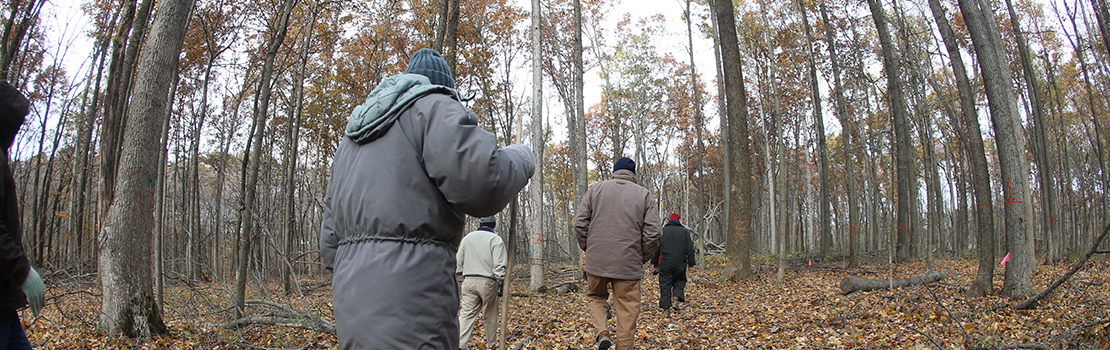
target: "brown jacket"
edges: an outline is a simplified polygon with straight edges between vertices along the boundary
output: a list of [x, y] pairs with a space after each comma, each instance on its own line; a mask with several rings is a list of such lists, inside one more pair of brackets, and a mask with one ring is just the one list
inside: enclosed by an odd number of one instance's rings
[[625, 280], [638, 280], [644, 278], [642, 264], [647, 262], [657, 250], [660, 237], [660, 219], [656, 201], [651, 192], [636, 183], [635, 176], [631, 171], [622, 169], [613, 173], [613, 179], [597, 183], [589, 189], [583, 197], [576, 214], [574, 225], [580, 248], [586, 252], [585, 272], [596, 276]]

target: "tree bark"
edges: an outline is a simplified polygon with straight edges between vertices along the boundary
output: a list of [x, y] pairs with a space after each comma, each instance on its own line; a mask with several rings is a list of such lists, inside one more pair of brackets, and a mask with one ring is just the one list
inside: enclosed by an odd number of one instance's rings
[[911, 204], [915, 199], [913, 182], [916, 173], [913, 163], [914, 159], [908, 119], [908, 110], [902, 86], [901, 75], [902, 68], [899, 58], [895, 56], [893, 44], [887, 24], [887, 19], [879, 0], [867, 0], [879, 35], [882, 48], [883, 64], [886, 71], [888, 93], [890, 102], [895, 137], [894, 146], [896, 150], [897, 202], [897, 227], [896, 262], [908, 262], [912, 250], [911, 241], [914, 234], [914, 228], [911, 223]]
[[867, 291], [896, 288], [900, 288], [939, 281], [949, 277], [946, 273], [939, 271], [932, 271], [923, 275], [913, 277], [904, 279], [893, 280], [883, 279], [869, 279], [853, 277], [845, 277], [839, 284], [842, 294], [848, 294], [859, 291], [863, 292]]
[[[1038, 173], [1037, 177], [1040, 183], [1041, 191], [1043, 234], [1045, 238], [1046, 255], [1045, 259], [1046, 263], [1054, 263], [1057, 259], [1052, 239], [1057, 235], [1056, 214], [1056, 202], [1055, 187], [1051, 163], [1049, 161], [1047, 148], [1048, 144], [1044, 126], [1045, 118], [1043, 97], [1033, 65], [1030, 51], [1020, 25], [1020, 20], [1010, 0], [1005, 0], [1016, 40], [1031, 103], [1033, 111], [1033, 133], [1032, 152], [1037, 163]], [[1033, 241], [1033, 236], [1028, 238]]]
[[1009, 66], [1004, 63], [1009, 62], [1004, 53], [997, 23], [989, 3], [977, 0], [960, 0], [959, 4], [968, 26], [981, 68], [996, 136], [1003, 185], [1005, 221], [1005, 230], [1007, 237], [1007, 247], [1012, 258], [1006, 268], [1003, 295], [1022, 299], [1033, 294], [1031, 281], [1034, 258], [1030, 249], [1033, 240], [1027, 236], [1026, 223], [1028, 219], [1026, 209], [1028, 182], [1028, 173], [1024, 168], [1024, 158], [1025, 140], [1016, 103]]
[[535, 181], [531, 182], [528, 187], [529, 201], [528, 229], [531, 233], [528, 237], [532, 242], [531, 246], [530, 279], [530, 290], [533, 294], [543, 290], [545, 286], [544, 273], [544, 241], [542, 217], [544, 208], [543, 201], [543, 159], [544, 150], [542, 109], [543, 105], [542, 86], [542, 50], [541, 5], [540, 0], [532, 0], [532, 23], [531, 32], [533, 80], [532, 93], [531, 149], [537, 162]]
[[845, 176], [847, 195], [847, 201], [849, 206], [848, 225], [848, 268], [859, 268], [859, 205], [854, 164], [854, 158], [852, 149], [855, 145], [855, 135], [853, 118], [848, 112], [848, 104], [844, 95], [840, 69], [841, 62], [837, 50], [835, 26], [830, 22], [825, 0], [820, 3], [820, 10], [826, 33], [826, 41], [829, 52], [829, 58], [833, 71], [834, 93], [836, 104], [836, 112], [842, 126], [842, 133], [843, 153], [845, 160]]
[[270, 84], [274, 68], [274, 62], [287, 32], [290, 14], [297, 0], [284, 0], [280, 9], [278, 22], [270, 28], [272, 35], [266, 55], [259, 84], [257, 108], [254, 118], [256, 124], [252, 137], [252, 147], [245, 185], [240, 242], [238, 254], [235, 298], [236, 306], [234, 315], [236, 319], [242, 318], [245, 298], [247, 273], [250, 258], [254, 208], [261, 156], [262, 146], [271, 93], [271, 88]]
[[799, 9], [801, 16], [805, 38], [806, 55], [808, 68], [808, 80], [811, 92], [811, 101], [813, 105], [813, 117], [817, 146], [819, 170], [819, 186], [820, 190], [818, 203], [819, 207], [820, 233], [820, 251], [817, 258], [821, 259], [832, 254], [831, 202], [829, 191], [829, 175], [827, 145], [824, 128], [824, 119], [816, 63], [816, 53], [813, 47], [814, 37], [809, 23], [807, 11], [804, 1], [798, 0]]
[[727, 263], [722, 278], [728, 280], [748, 280], [755, 277], [750, 261], [752, 181], [751, 176], [748, 125], [747, 95], [742, 74], [743, 67], [739, 50], [733, 5], [731, 1], [715, 0], [712, 6], [716, 16], [724, 75], [724, 81], [727, 97], [726, 101], [727, 125], [729, 132], [729, 150], [728, 154], [730, 171], [728, 178], [729, 187], [728, 196], [729, 203], [726, 248]]
[[119, 334], [134, 338], [167, 333], [159, 308], [154, 303], [151, 278], [151, 244], [153, 220], [152, 208], [156, 171], [159, 120], [165, 115], [168, 93], [177, 67], [189, 15], [193, 6], [193, 0], [165, 0], [159, 3], [159, 15], [154, 24], [139, 64], [134, 101], [128, 114], [136, 117], [129, 120], [123, 136], [127, 141], [120, 155], [120, 184], [117, 199], [110, 208], [103, 234], [99, 268], [103, 292], [102, 309], [100, 315], [100, 329], [110, 334]]
[[967, 294], [973, 297], [983, 297], [991, 290], [993, 283], [995, 250], [994, 241], [994, 220], [993, 203], [989, 171], [979, 123], [974, 92], [968, 78], [959, 47], [943, 8], [938, 0], [930, 0], [930, 7], [944, 42], [956, 80], [961, 106], [962, 123], [958, 124], [956, 128], [961, 140], [965, 140], [965, 149], [971, 164], [970, 175], [977, 209], [976, 224], [977, 250], [979, 261], [978, 272], [975, 280]]
[[[575, 60], [574, 64], [575, 104], [573, 138], [575, 166], [574, 179], [574, 203], [580, 203], [582, 198], [588, 189], [588, 171], [587, 158], [589, 154], [586, 139], [586, 126], [584, 114], [584, 80], [582, 26], [582, 7], [581, 0], [574, 0], [575, 31], [574, 44], [574, 50]], [[569, 250], [573, 252], [572, 257], [578, 264], [577, 276], [582, 276], [583, 269], [580, 249], [575, 249], [577, 240], [572, 234]]]

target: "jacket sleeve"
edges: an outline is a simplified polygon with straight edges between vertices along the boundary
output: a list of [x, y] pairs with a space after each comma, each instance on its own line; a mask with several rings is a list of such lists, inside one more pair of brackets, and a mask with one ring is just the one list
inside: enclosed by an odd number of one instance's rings
[[696, 266], [696, 256], [695, 252], [694, 243], [687, 229], [686, 240], [686, 244], [685, 242], [686, 247], [685, 251], [686, 251], [687, 264], [690, 268]]
[[657, 204], [653, 195], [649, 192], [646, 199], [646, 207], [644, 219], [644, 224], [642, 228], [642, 246], [643, 262], [647, 262], [658, 252], [661, 235], [660, 216], [659, 216]]
[[507, 254], [504, 241], [498, 238], [493, 241], [492, 249], [494, 264], [493, 274], [498, 281], [503, 281], [505, 278], [507, 262]]
[[329, 271], [333, 271], [335, 257], [338, 246], [339, 240], [335, 232], [334, 221], [334, 213], [332, 205], [332, 188], [336, 182], [335, 176], [336, 172], [333, 165], [332, 174], [328, 187], [325, 191], [325, 197], [323, 201], [323, 205], [324, 209], [321, 222], [319, 242], [320, 246], [320, 255], [325, 267]]
[[498, 150], [494, 135], [477, 126], [477, 117], [460, 103], [444, 95], [434, 94], [422, 98], [427, 107], [415, 106], [427, 121], [425, 129], [421, 154], [428, 176], [434, 181], [446, 200], [464, 213], [477, 217], [491, 216], [502, 210], [528, 182], [535, 168], [531, 153], [524, 145]]
[[[7, 217], [15, 209], [5, 208], [0, 204], [0, 251], [0, 277], [16, 286], [21, 285], [27, 277], [30, 269], [30, 262], [16, 236], [18, 231], [9, 229], [6, 223], [12, 222], [19, 223], [18, 218]], [[14, 179], [9, 168], [7, 151], [5, 150], [0, 155], [4, 159], [0, 159], [0, 199], [7, 204], [18, 205], [17, 200], [8, 198], [15, 196], [14, 187]]]
[[577, 210], [573, 224], [579, 246], [582, 251], [585, 251], [587, 247], [587, 238], [592, 216], [592, 194], [595, 188], [591, 187], [582, 198]]
[[464, 271], [466, 244], [468, 243], [465, 236], [464, 236], [462, 241], [460, 242], [459, 247], [456, 254], [456, 275], [461, 276]]

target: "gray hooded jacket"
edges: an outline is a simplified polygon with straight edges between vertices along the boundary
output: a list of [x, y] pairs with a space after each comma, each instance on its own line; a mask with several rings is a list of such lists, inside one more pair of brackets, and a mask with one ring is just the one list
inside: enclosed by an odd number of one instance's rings
[[424, 75], [402, 74], [385, 79], [351, 115], [345, 136], [336, 152], [325, 199], [320, 238], [321, 255], [326, 268], [332, 271], [333, 303], [340, 346], [345, 349], [458, 349], [459, 331], [457, 320], [459, 294], [455, 281], [455, 251], [463, 235], [465, 214], [480, 217], [496, 214], [525, 186], [535, 169], [532, 153], [525, 145], [514, 145], [498, 151], [494, 135], [478, 127], [476, 117], [457, 100], [454, 90], [429, 83]]

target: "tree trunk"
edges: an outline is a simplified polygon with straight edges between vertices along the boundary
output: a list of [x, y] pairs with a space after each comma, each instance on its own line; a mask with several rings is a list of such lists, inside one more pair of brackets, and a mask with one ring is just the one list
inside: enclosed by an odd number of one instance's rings
[[308, 61], [309, 47], [312, 40], [313, 32], [319, 11], [319, 4], [314, 4], [311, 13], [311, 18], [307, 27], [300, 51], [300, 65], [295, 83], [295, 111], [286, 126], [286, 144], [284, 149], [286, 170], [283, 193], [285, 193], [285, 208], [282, 220], [284, 224], [284, 242], [283, 255], [285, 263], [282, 267], [283, 292], [288, 296], [293, 294], [293, 262], [292, 257], [295, 238], [294, 234], [296, 230], [296, 186], [295, 177], [297, 170], [299, 147], [299, 135], [304, 106], [304, 83]]
[[1045, 263], [1053, 263], [1057, 260], [1053, 238], [1057, 235], [1056, 214], [1056, 202], [1055, 187], [1051, 163], [1049, 161], [1047, 147], [1048, 143], [1044, 125], [1045, 121], [1045, 114], [1043, 107], [1042, 94], [1033, 65], [1030, 51], [1020, 25], [1020, 20], [1010, 0], [1005, 0], [1016, 40], [1030, 99], [1033, 109], [1032, 117], [1034, 126], [1032, 147], [1034, 158], [1037, 162], [1038, 174], [1041, 190], [1042, 216], [1046, 250]]
[[833, 70], [834, 94], [836, 102], [836, 112], [842, 126], [842, 135], [843, 153], [845, 160], [845, 177], [848, 203], [849, 207], [848, 224], [848, 236], [849, 241], [848, 248], [848, 268], [859, 268], [859, 206], [853, 155], [852, 149], [855, 145], [854, 141], [855, 135], [853, 118], [848, 113], [848, 105], [844, 95], [841, 79], [840, 66], [841, 62], [837, 51], [835, 27], [830, 22], [826, 5], [826, 1], [821, 1], [820, 10], [826, 33], [826, 42], [829, 52], [829, 59]]
[[533, 181], [528, 187], [530, 212], [527, 225], [532, 234], [527, 237], [532, 240], [531, 251], [531, 261], [530, 292], [537, 293], [545, 288], [544, 271], [544, 244], [542, 216], [544, 207], [543, 202], [543, 155], [544, 151], [542, 105], [542, 66], [541, 5], [540, 0], [532, 0], [532, 23], [531, 32], [533, 80], [532, 85], [533, 96], [532, 100], [531, 145], [537, 164], [537, 181]]
[[453, 76], [457, 76], [457, 72], [456, 65], [458, 53], [458, 25], [460, 12], [459, 5], [459, 0], [450, 0], [450, 8], [447, 26], [445, 36], [446, 46], [445, 48], [446, 52], [443, 56]]
[[[574, 82], [575, 105], [574, 120], [575, 124], [572, 143], [576, 151], [574, 155], [575, 162], [574, 183], [574, 204], [580, 203], [582, 198], [588, 189], [588, 171], [587, 158], [589, 154], [586, 139], [586, 125], [584, 115], [584, 80], [582, 28], [582, 7], [581, 0], [574, 0], [575, 32], [574, 45], [575, 65]], [[576, 276], [581, 276], [583, 271], [581, 255], [581, 250], [577, 249], [577, 238], [572, 234], [569, 250], [573, 252], [572, 257], [578, 264]]]
[[[99, 193], [98, 197], [99, 217], [107, 221], [107, 211], [113, 200], [122, 143], [121, 133], [126, 122], [128, 101], [131, 94], [131, 86], [139, 55], [140, 47], [143, 42], [153, 5], [153, 0], [143, 0], [136, 13], [133, 2], [128, 1], [127, 15], [123, 17], [117, 34], [110, 71], [104, 119], [102, 127], [100, 147], [101, 161]], [[127, 42], [126, 48], [121, 45], [126, 38]], [[128, 31], [134, 31], [128, 36]]]
[[[768, 181], [772, 184], [769, 188], [773, 199], [771, 206], [772, 218], [771, 222], [773, 233], [778, 235], [778, 260], [776, 276], [776, 284], [783, 284], [785, 276], [787, 245], [788, 238], [786, 224], [787, 203], [785, 199], [785, 168], [783, 120], [781, 101], [781, 97], [777, 75], [777, 60], [768, 30], [763, 30], [762, 39], [769, 56], [768, 69], [773, 101], [772, 113], [773, 125], [772, 135], [779, 135], [774, 139], [777, 169], [775, 179]], [[765, 28], [769, 28], [765, 1], [760, 0], [761, 23]]]
[[172, 114], [172, 101], [174, 101], [181, 72], [176, 71], [170, 94], [161, 128], [160, 146], [158, 150], [158, 160], [156, 164], [158, 171], [156, 186], [154, 190], [154, 221], [153, 225], [154, 237], [154, 276], [156, 305], [160, 314], [164, 311], [164, 304], [165, 252], [164, 248], [165, 230], [164, 222], [165, 212], [165, 200], [166, 166], [168, 139], [170, 127], [170, 118]]
[[440, 0], [439, 10], [436, 30], [432, 48], [442, 54], [447, 30], [447, 26], [450, 7], [450, 3], [458, 0]]
[[729, 137], [729, 150], [730, 168], [728, 198], [729, 203], [726, 248], [727, 263], [722, 278], [728, 280], [748, 280], [755, 277], [750, 261], [751, 229], [751, 201], [752, 195], [748, 125], [747, 97], [742, 72], [743, 68], [738, 43], [733, 5], [730, 1], [715, 0], [713, 4], [713, 9], [716, 15], [724, 74], [724, 84], [727, 91], [726, 108]]
[[967, 76], [959, 47], [943, 8], [938, 0], [930, 0], [930, 6], [950, 58], [950, 63], [956, 78], [957, 87], [961, 103], [962, 122], [956, 128], [961, 140], [965, 140], [964, 145], [971, 164], [970, 173], [976, 208], [976, 235], [979, 264], [976, 280], [966, 294], [973, 297], [983, 297], [991, 290], [993, 283], [995, 250], [994, 241], [994, 212], [989, 170], [979, 124], [974, 91]]
[[241, 228], [241, 234], [238, 254], [235, 298], [236, 306], [234, 314], [235, 319], [242, 318], [245, 299], [247, 272], [250, 258], [254, 208], [261, 156], [262, 146], [271, 93], [270, 85], [277, 53], [283, 42], [287, 32], [290, 14], [297, 0], [285, 0], [280, 11], [278, 22], [270, 28], [273, 35], [269, 43], [259, 84], [257, 108], [254, 118], [256, 125], [253, 131], [252, 140], [252, 146], [245, 186]]
[[17, 81], [16, 76], [10, 72], [12, 63], [23, 46], [23, 40], [32, 26], [39, 21], [39, 15], [46, 0], [30, 0], [25, 9], [19, 0], [12, 0], [10, 4], [11, 13], [6, 24], [0, 52], [0, 80], [13, 81]]
[[842, 294], [848, 294], [859, 291], [864, 292], [874, 290], [900, 288], [940, 281], [949, 277], [946, 273], [939, 271], [932, 271], [924, 275], [903, 279], [894, 280], [882, 279], [868, 279], [853, 277], [845, 277], [839, 284]]
[[818, 202], [819, 207], [820, 233], [820, 252], [817, 258], [822, 259], [826, 256], [832, 255], [831, 203], [829, 191], [829, 175], [826, 139], [824, 129], [824, 120], [816, 65], [815, 52], [813, 48], [814, 37], [809, 24], [807, 10], [803, 0], [799, 0], [798, 3], [805, 35], [805, 42], [808, 71], [808, 79], [813, 107], [813, 118], [818, 152], [820, 198]]
[[902, 87], [901, 74], [902, 69], [899, 58], [895, 56], [893, 44], [887, 24], [886, 16], [879, 0], [867, 0], [879, 35], [882, 48], [883, 64], [886, 71], [888, 92], [891, 108], [895, 138], [894, 145], [896, 149], [897, 203], [897, 229], [896, 262], [908, 262], [912, 249], [911, 242], [914, 231], [911, 222], [911, 205], [915, 198], [915, 181], [914, 158], [908, 120], [908, 111]]
[[[95, 70], [90, 70], [89, 79], [95, 83], [86, 85], [86, 90], [83, 96], [82, 119], [78, 121], [79, 126], [76, 141], [72, 181], [68, 211], [70, 215], [70, 226], [69, 230], [74, 237], [75, 251], [71, 256], [78, 261], [85, 261], [85, 231], [84, 226], [86, 197], [89, 169], [90, 147], [97, 106], [100, 95], [100, 84], [105, 62], [108, 39], [103, 35], [99, 41], [94, 54], [93, 62], [100, 61]], [[88, 94], [92, 94], [91, 103]], [[87, 88], [93, 86], [92, 91]]]
[[1028, 249], [1032, 243], [1031, 237], [1027, 237], [1026, 222], [1028, 218], [1026, 210], [1028, 183], [1028, 172], [1023, 170], [1025, 141], [1013, 89], [1011, 73], [1004, 53], [997, 23], [989, 3], [975, 0], [960, 0], [959, 4], [967, 23], [981, 68], [997, 141], [1004, 196], [1005, 229], [1011, 262], [1006, 266], [1003, 294], [1015, 298], [1024, 298], [1034, 294], [1031, 282], [1033, 255]]
[[110, 208], [103, 234], [99, 268], [101, 278], [103, 298], [100, 316], [100, 330], [133, 338], [168, 333], [152, 294], [151, 271], [151, 244], [153, 220], [152, 208], [156, 171], [159, 120], [166, 111], [167, 97], [182, 47], [188, 16], [193, 5], [193, 0], [165, 0], [159, 3], [159, 15], [154, 24], [138, 68], [135, 96], [129, 114], [137, 117], [129, 119], [123, 137], [128, 140], [120, 156], [121, 177], [117, 200]]

